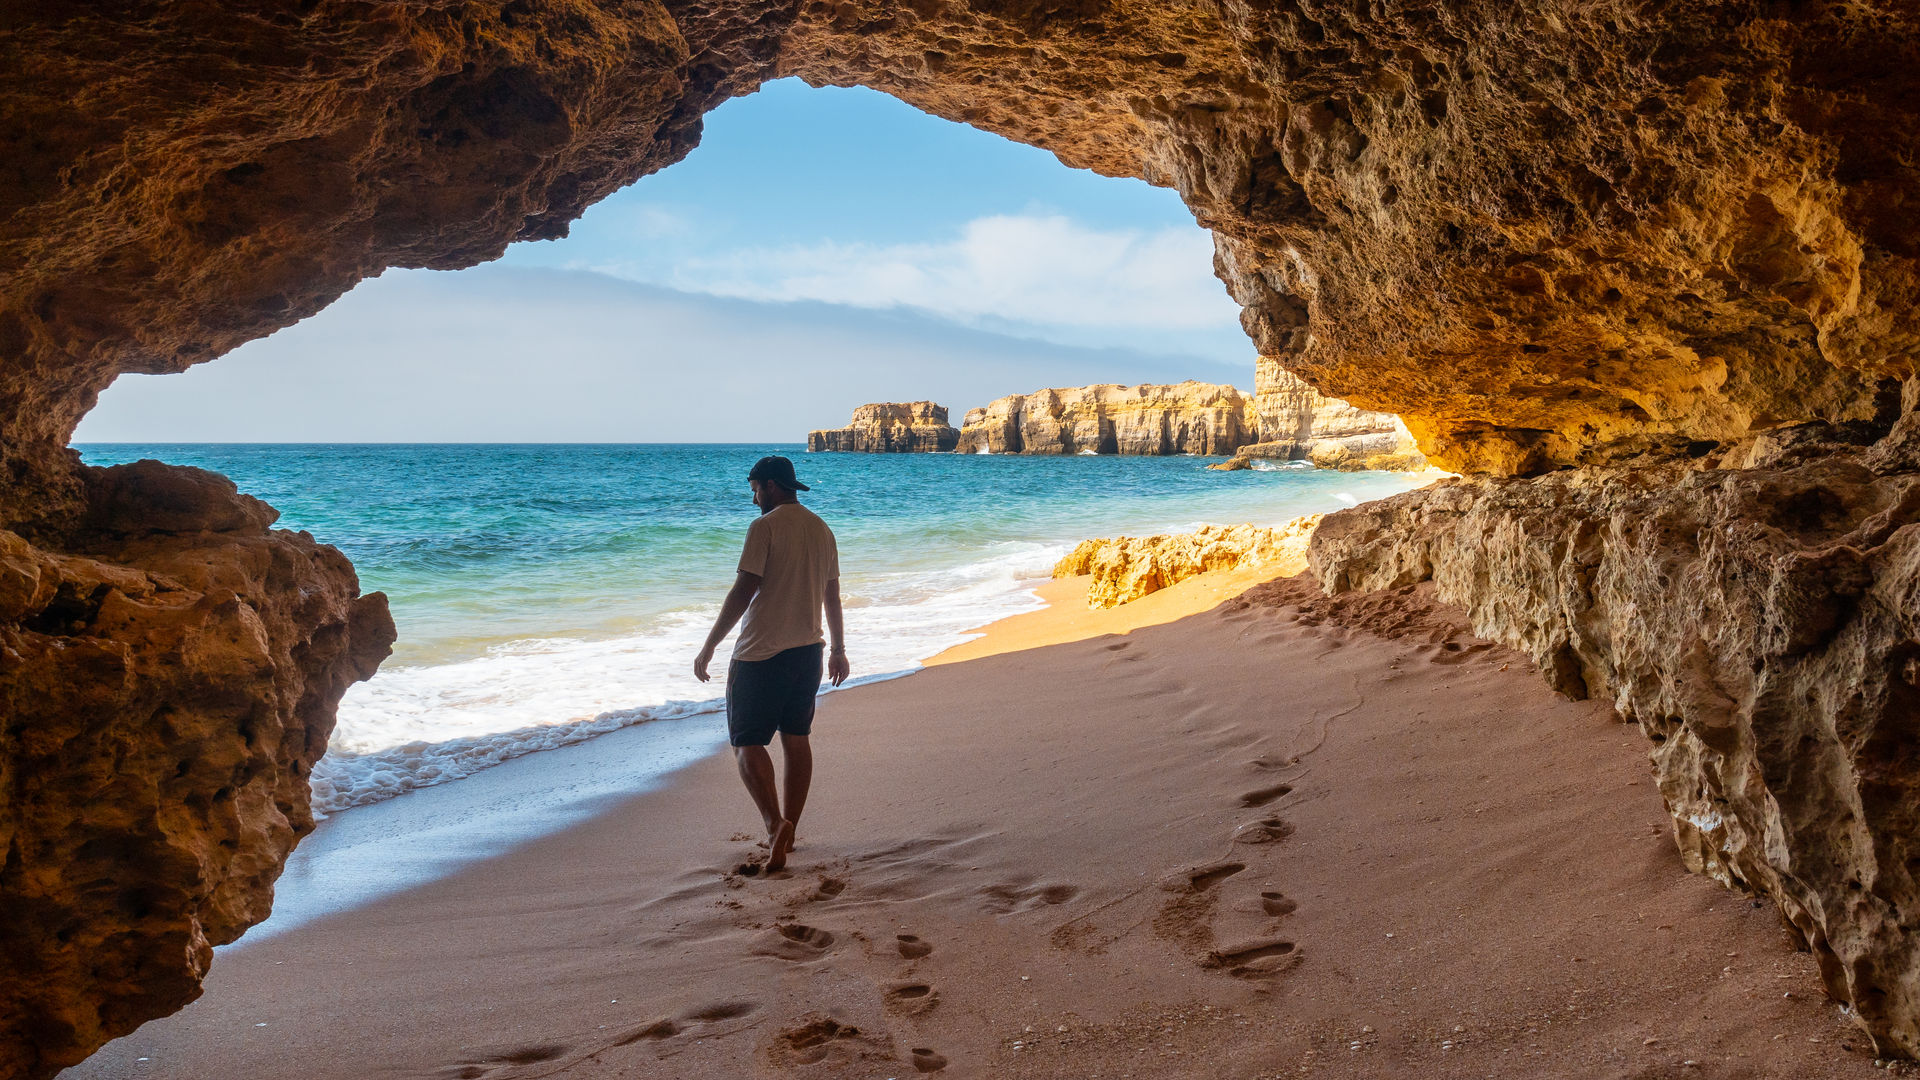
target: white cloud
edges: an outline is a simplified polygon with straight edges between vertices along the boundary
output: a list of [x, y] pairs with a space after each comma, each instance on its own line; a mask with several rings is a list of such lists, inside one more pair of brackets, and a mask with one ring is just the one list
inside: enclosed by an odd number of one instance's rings
[[1236, 328], [1238, 311], [1212, 273], [1212, 239], [1200, 228], [1105, 231], [1086, 227], [1064, 216], [996, 216], [973, 219], [953, 239], [940, 242], [892, 244], [834, 243], [738, 250], [715, 256], [695, 256], [676, 261], [668, 284], [684, 290], [763, 301], [816, 301], [867, 308], [911, 307], [960, 321], [1054, 327], [1192, 331]]

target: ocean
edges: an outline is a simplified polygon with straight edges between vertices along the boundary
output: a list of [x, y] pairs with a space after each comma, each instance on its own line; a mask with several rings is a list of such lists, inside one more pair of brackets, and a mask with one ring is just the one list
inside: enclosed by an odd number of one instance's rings
[[785, 453], [812, 489], [802, 500], [832, 524], [840, 545], [849, 650], [857, 683], [905, 674], [984, 623], [1040, 606], [1032, 591], [1058, 558], [1084, 537], [1188, 530], [1205, 523], [1273, 524], [1410, 489], [1420, 482], [1404, 474], [1327, 472], [1299, 466], [1227, 473], [1204, 468], [1220, 458], [810, 454], [797, 445], [391, 445], [85, 444], [76, 447], [90, 465], [149, 459], [219, 471], [281, 511], [279, 527], [306, 530], [350, 556], [365, 590], [387, 592], [400, 637], [377, 676], [345, 694], [329, 752], [313, 773], [314, 807], [322, 816], [464, 777], [499, 762], [642, 723], [715, 712], [724, 679], [702, 685], [690, 674], [693, 657], [729, 585], [744, 531], [754, 515], [745, 472], [764, 453]]

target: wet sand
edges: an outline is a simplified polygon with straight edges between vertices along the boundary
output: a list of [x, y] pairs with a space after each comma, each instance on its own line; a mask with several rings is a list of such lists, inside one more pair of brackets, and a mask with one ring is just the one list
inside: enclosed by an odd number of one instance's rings
[[[1599, 703], [1560, 700], [1517, 654], [1476, 641], [1419, 591], [1334, 605], [1285, 580], [1183, 618], [1179, 594], [1158, 601], [1169, 620], [1115, 635], [1065, 601], [961, 655], [913, 676], [827, 696], [816, 726], [817, 779], [789, 870], [750, 874], [757, 820], [723, 753], [581, 823], [443, 879], [222, 953], [199, 1002], [112, 1045], [67, 1077], [221, 1078], [914, 1076], [1021, 1077], [1827, 1077], [1880, 1075], [1769, 909], [1685, 873], [1672, 849], [1640, 736]], [[1149, 609], [1129, 605], [1105, 625], [1122, 629]]]

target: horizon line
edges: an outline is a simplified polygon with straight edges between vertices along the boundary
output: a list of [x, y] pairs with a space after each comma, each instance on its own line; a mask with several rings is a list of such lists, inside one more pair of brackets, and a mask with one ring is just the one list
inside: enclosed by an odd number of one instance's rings
[[90, 446], [684, 446], [688, 445], [715, 446], [806, 445], [805, 439], [795, 442], [764, 440], [726, 442], [712, 441], [513, 441], [479, 440], [403, 441], [379, 440], [290, 441], [268, 440], [122, 440], [90, 440], [66, 444], [69, 449]]

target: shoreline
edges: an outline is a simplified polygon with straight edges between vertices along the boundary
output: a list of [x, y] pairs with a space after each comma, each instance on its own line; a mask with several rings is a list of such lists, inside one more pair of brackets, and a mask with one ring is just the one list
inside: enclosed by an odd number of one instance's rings
[[[1418, 589], [1329, 601], [1299, 579], [1277, 579], [1201, 612], [1112, 634], [958, 658], [821, 699], [815, 786], [790, 870], [750, 876], [753, 816], [726, 753], [704, 754], [642, 794], [608, 800], [586, 819], [455, 873], [221, 954], [199, 1002], [110, 1045], [65, 1077], [214, 1078], [744, 1076], [1150, 1077], [1661, 1076], [1820, 1078], [1878, 1076], [1821, 992], [1811, 957], [1790, 950], [1772, 912], [1683, 871], [1637, 733], [1614, 722], [1605, 704], [1555, 698], [1521, 656], [1465, 635], [1463, 618]], [[1056, 599], [1052, 611], [1000, 621], [999, 641], [1076, 615]]]
[[[609, 803], [654, 790], [702, 757], [725, 750], [724, 724], [714, 709], [652, 719], [608, 730], [572, 742], [527, 752], [446, 782], [415, 787], [390, 798], [331, 812], [294, 850], [277, 884], [273, 915], [218, 952], [236, 951], [326, 916], [347, 913], [378, 898], [435, 881], [585, 820]], [[1233, 571], [1201, 575], [1122, 607], [1097, 611], [1085, 609], [1086, 577], [1046, 580], [1033, 589], [1043, 606], [972, 628], [970, 639], [922, 660], [919, 667], [863, 677], [856, 685], [822, 691], [820, 699], [878, 683], [909, 678], [935, 666], [1159, 624], [1205, 610], [1260, 578], [1259, 572]]]

